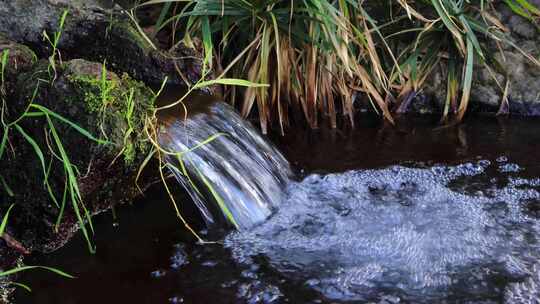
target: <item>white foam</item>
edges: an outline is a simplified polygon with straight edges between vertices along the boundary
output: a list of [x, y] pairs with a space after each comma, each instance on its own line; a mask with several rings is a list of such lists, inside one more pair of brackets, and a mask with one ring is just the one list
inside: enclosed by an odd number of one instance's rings
[[[415, 169], [396, 166], [379, 170], [353, 171], [341, 174], [310, 175], [301, 182], [289, 184], [288, 198], [270, 220], [251, 231], [231, 234], [225, 242], [239, 263], [253, 263], [251, 257], [261, 254], [267, 256], [273, 268], [285, 275], [298, 279], [332, 299], [359, 300], [371, 300], [392, 295], [418, 302], [428, 302], [434, 299], [493, 294], [499, 287], [494, 282], [498, 276], [509, 276], [519, 281], [532, 275], [528, 270], [540, 256], [539, 244], [536, 240], [540, 226], [536, 219], [524, 213], [523, 202], [540, 196], [532, 187], [522, 186], [535, 184], [524, 179], [517, 183], [510, 183], [503, 188], [488, 184], [471, 185], [466, 183], [475, 178], [484, 178], [491, 162], [481, 161], [452, 167], [436, 166], [430, 169]], [[477, 194], [457, 190], [462, 186], [479, 188]], [[490, 188], [490, 197], [482, 195], [484, 188]]]

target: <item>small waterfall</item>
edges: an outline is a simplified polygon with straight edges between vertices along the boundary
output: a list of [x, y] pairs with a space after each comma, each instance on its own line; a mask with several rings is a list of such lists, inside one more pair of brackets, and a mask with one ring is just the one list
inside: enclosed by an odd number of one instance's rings
[[162, 126], [159, 137], [160, 145], [166, 150], [180, 154], [167, 156], [168, 166], [182, 185], [186, 188], [208, 225], [225, 222], [240, 230], [244, 230], [262, 222], [270, 216], [284, 196], [284, 188], [290, 172], [289, 164], [281, 154], [271, 145], [247, 122], [240, 117], [231, 106], [223, 102], [204, 102], [195, 98], [187, 104], [188, 114], [187, 120], [182, 117], [183, 110], [176, 111], [176, 115], [169, 114], [160, 118]]

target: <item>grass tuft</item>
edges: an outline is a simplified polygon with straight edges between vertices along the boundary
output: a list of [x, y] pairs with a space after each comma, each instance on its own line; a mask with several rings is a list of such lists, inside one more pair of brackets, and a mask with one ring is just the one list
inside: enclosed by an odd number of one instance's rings
[[[448, 67], [448, 89], [442, 121], [461, 120], [468, 106], [475, 63], [494, 69], [494, 55], [486, 51], [491, 42], [509, 44], [539, 67], [540, 62], [516, 46], [508, 36], [507, 30], [497, 18], [497, 9], [491, 1], [426, 0], [420, 1], [405, 0], [389, 1], [310, 0], [302, 1], [265, 0], [254, 1], [232, 0], [150, 0], [139, 6], [162, 5], [161, 14], [154, 27], [155, 31], [170, 29], [174, 40], [189, 44], [197, 39], [202, 41], [205, 56], [202, 60], [205, 74], [211, 67], [217, 75], [227, 78], [245, 79], [254, 83], [267, 83], [269, 87], [230, 88], [225, 93], [234, 103], [239, 102], [242, 115], [246, 117], [257, 110], [262, 131], [266, 132], [273, 122], [281, 131], [289, 124], [289, 111], [300, 111], [310, 127], [317, 128], [320, 120], [327, 121], [332, 127], [336, 127], [338, 114], [354, 125], [354, 103], [358, 101], [368, 103], [388, 121], [393, 122], [393, 112], [400, 112], [421, 90], [438, 64], [445, 63]], [[540, 10], [526, 0], [504, 0], [505, 4], [517, 14], [536, 24], [540, 16]]]

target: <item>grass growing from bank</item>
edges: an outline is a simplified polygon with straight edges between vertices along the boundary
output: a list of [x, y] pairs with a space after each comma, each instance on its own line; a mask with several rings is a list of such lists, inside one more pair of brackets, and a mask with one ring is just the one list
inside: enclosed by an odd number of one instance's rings
[[[36, 269], [40, 269], [48, 271], [57, 274], [66, 278], [74, 278], [73, 276], [55, 268], [44, 266], [34, 266], [26, 265], [3, 271], [0, 271], [0, 278], [8, 276], [24, 271]], [[4, 237], [4, 233], [8, 222], [9, 215], [14, 205], [10, 205], [10, 206], [2, 217], [2, 220], [0, 224], [0, 237]], [[20, 287], [30, 292], [31, 288], [25, 284], [17, 282], [11, 282], [7, 283], [16, 287]]]
[[[483, 66], [493, 73], [507, 74], [502, 64], [495, 59], [492, 45], [509, 44], [540, 68], [540, 62], [519, 48], [508, 36], [508, 30], [497, 17], [498, 13], [494, 1], [432, 0], [355, 1], [349, 0], [259, 0], [255, 1], [233, 0], [152, 0], [141, 3], [138, 8], [161, 4], [161, 12], [155, 23], [151, 36], [166, 30], [170, 37], [170, 44], [183, 43], [196, 46], [200, 40], [205, 54], [204, 63], [215, 75], [245, 79], [257, 83], [270, 83], [269, 88], [231, 88], [226, 91], [226, 97], [238, 106], [244, 117], [257, 110], [262, 131], [267, 131], [273, 121], [282, 131], [289, 122], [292, 111], [300, 111], [309, 125], [315, 129], [323, 118], [336, 128], [339, 115], [354, 125], [354, 103], [359, 100], [367, 102], [389, 122], [393, 122], [393, 113], [403, 111], [413, 98], [422, 91], [423, 85], [440, 63], [446, 65], [447, 97], [444, 103], [443, 121], [460, 121], [468, 109], [474, 71]], [[537, 25], [540, 17], [540, 11], [527, 0], [505, 0], [504, 4], [517, 14]], [[493, 78], [502, 92], [507, 90], [506, 85]]]
[[[93, 233], [93, 227], [90, 213], [85, 205], [79, 188], [77, 168], [73, 165], [63, 143], [62, 135], [58, 133], [56, 124], [61, 123], [77, 131], [80, 135], [100, 144], [104, 144], [108, 142], [95, 137], [77, 123], [70, 120], [40, 104], [37, 96], [42, 86], [52, 86], [57, 76], [57, 62], [59, 55], [57, 47], [68, 13], [66, 9], [59, 20], [58, 30], [54, 34], [52, 40], [46, 32], [43, 33], [45, 40], [49, 42], [53, 50], [48, 61], [48, 79], [37, 79], [33, 93], [24, 110], [19, 116], [14, 119], [8, 120], [7, 116], [9, 103], [5, 99], [4, 87], [5, 83], [5, 72], [7, 68], [9, 53], [9, 48], [3, 51], [0, 63], [0, 75], [2, 92], [1, 96], [2, 102], [0, 113], [0, 120], [2, 127], [2, 135], [0, 143], [0, 159], [1, 161], [7, 146], [10, 133], [15, 133], [23, 138], [32, 148], [39, 162], [43, 176], [43, 184], [47, 191], [51, 200], [58, 209], [58, 215], [55, 226], [57, 232], [63, 217], [66, 206], [69, 202], [72, 207], [84, 236], [87, 241], [89, 250], [93, 253], [95, 249], [90, 238]], [[38, 144], [39, 140], [33, 137], [24, 128], [24, 121], [42, 119], [44, 128], [50, 137], [46, 146]], [[49, 179], [52, 166], [55, 161], [59, 161], [63, 168], [65, 182], [63, 193], [59, 199], [55, 193], [57, 189], [52, 189]], [[4, 188], [9, 190], [9, 183], [2, 178]], [[50, 159], [46, 159], [47, 154], [51, 155]], [[49, 150], [48, 154], [43, 151]]]

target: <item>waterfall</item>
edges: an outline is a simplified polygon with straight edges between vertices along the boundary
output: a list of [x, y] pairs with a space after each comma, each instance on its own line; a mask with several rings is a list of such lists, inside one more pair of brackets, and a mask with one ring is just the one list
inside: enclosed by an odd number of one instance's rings
[[167, 166], [190, 195], [208, 225], [225, 222], [240, 230], [248, 229], [268, 218], [278, 206], [284, 195], [284, 190], [290, 171], [289, 164], [281, 154], [271, 145], [247, 122], [240, 117], [231, 106], [223, 102], [204, 102], [195, 99], [187, 105], [188, 115], [185, 120], [183, 116], [184, 111], [176, 111], [176, 115], [166, 114], [161, 117], [161, 128], [158, 139], [161, 146], [166, 150], [179, 154], [166, 156]]

